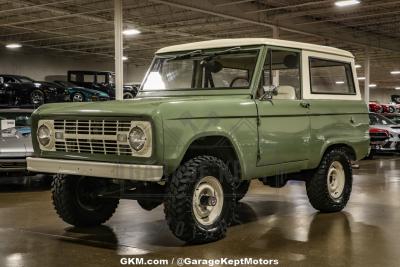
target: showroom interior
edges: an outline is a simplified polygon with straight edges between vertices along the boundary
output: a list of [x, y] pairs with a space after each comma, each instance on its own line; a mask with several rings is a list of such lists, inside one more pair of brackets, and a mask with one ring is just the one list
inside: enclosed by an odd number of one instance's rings
[[[114, 266], [129, 265], [124, 259], [133, 258], [149, 260], [147, 266], [162, 266], [157, 260], [168, 259], [168, 266], [181, 266], [177, 259], [261, 258], [271, 260], [263, 263], [243, 264], [237, 266], [281, 265], [286, 266], [398, 266], [400, 206], [400, 126], [396, 127], [400, 122], [400, 1], [392, 0], [230, 0], [49, 0], [0, 0], [0, 236], [0, 266]], [[236, 203], [235, 217], [224, 238], [194, 244], [183, 241], [171, 232], [161, 204], [145, 208], [135, 200], [121, 199], [114, 215], [104, 224], [93, 227], [78, 227], [59, 218], [60, 210], [54, 210], [53, 202], [61, 202], [53, 196], [61, 187], [55, 187], [54, 172], [37, 172], [27, 169], [26, 158], [44, 156], [38, 151], [47, 145], [34, 140], [42, 133], [30, 123], [51, 119], [52, 114], [59, 116], [79, 111], [82, 117], [89, 111], [114, 118], [128, 112], [150, 112], [146, 101], [164, 101], [170, 96], [148, 93], [143, 84], [156, 66], [154, 56], [157, 51], [168, 51], [162, 62], [200, 57], [203, 49], [186, 49], [176, 45], [195, 42], [209, 42], [211, 49], [214, 39], [266, 38], [265, 44], [284, 40], [318, 45], [321, 55], [325, 46], [341, 49], [327, 50], [326, 54], [351, 52], [355, 57], [351, 65], [357, 90], [365, 107], [359, 110], [346, 106], [358, 118], [363, 115], [369, 124], [363, 137], [368, 139], [368, 154], [350, 157], [353, 175], [350, 201], [342, 211], [322, 213], [310, 205], [304, 181], [290, 180], [276, 187], [260, 179], [252, 180], [246, 196]], [[237, 53], [237, 39], [232, 39], [228, 50], [207, 54], [211, 58]], [[173, 106], [186, 101], [184, 95], [176, 94], [163, 117], [174, 115]], [[212, 117], [230, 108], [219, 93], [222, 106], [209, 111]], [[191, 116], [198, 107], [194, 100], [180, 116]], [[201, 126], [183, 122], [178, 134]], [[208, 262], [196, 262], [193, 266], [234, 266], [222, 262], [212, 265]], [[223, 118], [209, 120], [207, 126], [224, 122]], [[303, 61], [299, 72], [309, 75]], [[139, 123], [137, 127], [146, 131], [147, 123]], [[131, 140], [118, 134], [118, 142]], [[163, 127], [175, 128], [177, 124], [172, 120], [171, 124]], [[325, 111], [334, 117], [335, 108]], [[186, 51], [180, 55], [170, 57], [177, 51]], [[163, 138], [154, 138], [153, 147]], [[352, 136], [353, 128], [342, 136]], [[104, 170], [100, 160], [98, 167], [98, 172]], [[275, 94], [265, 101], [273, 103]], [[207, 205], [216, 206], [209, 197]], [[256, 83], [248, 78], [249, 87]], [[115, 127], [126, 127], [119, 121]], [[214, 107], [205, 103], [203, 109]], [[53, 121], [52, 127], [62, 127]], [[309, 80], [300, 78], [302, 85]], [[34, 111], [37, 117], [29, 119]], [[147, 162], [140, 158], [141, 166]], [[101, 117], [103, 128], [106, 121]], [[104, 155], [107, 146], [104, 140]], [[336, 85], [345, 83], [337, 80]], [[94, 133], [88, 129], [88, 136]], [[117, 163], [126, 166], [122, 160]], [[64, 130], [68, 123], [65, 119]]]

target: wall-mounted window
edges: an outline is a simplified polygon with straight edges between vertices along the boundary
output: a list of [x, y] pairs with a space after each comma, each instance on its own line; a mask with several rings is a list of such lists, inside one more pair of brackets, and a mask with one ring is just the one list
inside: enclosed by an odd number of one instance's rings
[[352, 71], [351, 64], [344, 62], [329, 60], [314, 58], [309, 58], [310, 74], [310, 79], [311, 93], [316, 94], [331, 94], [350, 95], [354, 95], [356, 94]]

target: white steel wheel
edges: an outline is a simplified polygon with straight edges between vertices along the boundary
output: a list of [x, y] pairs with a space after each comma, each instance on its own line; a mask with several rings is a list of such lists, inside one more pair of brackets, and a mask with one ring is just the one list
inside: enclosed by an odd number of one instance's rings
[[339, 200], [343, 193], [345, 187], [346, 177], [344, 169], [342, 165], [339, 161], [333, 161], [330, 166], [328, 170], [327, 176], [327, 180], [328, 190], [331, 198], [336, 201]]
[[206, 176], [199, 181], [196, 186], [194, 191], [193, 198], [193, 212], [196, 220], [199, 223], [206, 226], [211, 225], [217, 221], [222, 212], [224, 201], [224, 193], [221, 184], [218, 179], [212, 176]]

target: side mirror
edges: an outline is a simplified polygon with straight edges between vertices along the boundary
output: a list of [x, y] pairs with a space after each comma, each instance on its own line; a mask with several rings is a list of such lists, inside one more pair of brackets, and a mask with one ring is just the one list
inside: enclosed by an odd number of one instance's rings
[[271, 86], [263, 86], [263, 95], [258, 99], [261, 100], [270, 100], [275, 96], [278, 94], [278, 86], [274, 85], [269, 85]]

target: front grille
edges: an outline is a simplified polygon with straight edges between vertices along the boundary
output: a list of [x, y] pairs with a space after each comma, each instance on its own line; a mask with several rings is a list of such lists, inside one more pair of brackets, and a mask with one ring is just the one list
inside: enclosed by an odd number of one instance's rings
[[376, 132], [374, 133], [370, 133], [370, 137], [371, 141], [384, 141], [390, 138], [389, 137], [385, 132]]
[[131, 128], [131, 122], [129, 121], [88, 120], [55, 120], [54, 125], [56, 136], [55, 151], [97, 154], [122, 155], [132, 155], [133, 152], [128, 143], [128, 135]]

